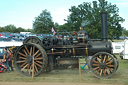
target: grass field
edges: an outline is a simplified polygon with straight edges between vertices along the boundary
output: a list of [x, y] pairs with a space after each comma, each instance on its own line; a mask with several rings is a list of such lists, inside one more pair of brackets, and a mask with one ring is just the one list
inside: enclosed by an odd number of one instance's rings
[[124, 40], [120, 40], [114, 39], [113, 40], [109, 40], [107, 41], [118, 42], [124, 42]]
[[125, 40], [112, 40], [115, 42], [123, 42]]
[[55, 83], [85, 83], [92, 84], [90, 83], [97, 84], [119, 84], [117, 85], [121, 84], [126, 85], [128, 84], [128, 61], [126, 60], [121, 60], [118, 55], [119, 65], [119, 67], [115, 74], [110, 78], [108, 79], [99, 79], [93, 76], [93, 74], [89, 71], [87, 67], [85, 67], [85, 70], [82, 70], [82, 80], [80, 80], [79, 74], [79, 70], [77, 69], [69, 69], [56, 71], [55, 69], [54, 71], [47, 73], [43, 73], [38, 76], [33, 79], [30, 77], [25, 77], [20, 75], [16, 70], [12, 72], [8, 73], [4, 72], [5, 73], [0, 73], [0, 82], [42, 82], [46, 83], [44, 82]]

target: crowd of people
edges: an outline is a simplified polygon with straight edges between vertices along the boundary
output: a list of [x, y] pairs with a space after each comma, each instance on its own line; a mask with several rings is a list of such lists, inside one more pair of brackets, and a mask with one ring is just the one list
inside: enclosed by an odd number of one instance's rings
[[[7, 72], [14, 71], [13, 67], [12, 66], [12, 55], [10, 51], [6, 48], [4, 48], [4, 50], [3, 59], [1, 60], [2, 64], [3, 69], [2, 67], [1, 70], [4, 69], [8, 69], [6, 70]], [[10, 68], [11, 68], [11, 69], [10, 70]]]

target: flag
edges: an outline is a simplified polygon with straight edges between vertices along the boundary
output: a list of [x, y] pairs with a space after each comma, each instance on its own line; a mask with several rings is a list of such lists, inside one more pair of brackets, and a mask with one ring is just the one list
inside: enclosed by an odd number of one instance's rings
[[54, 29], [52, 27], [52, 31], [55, 36], [55, 32], [56, 33]]

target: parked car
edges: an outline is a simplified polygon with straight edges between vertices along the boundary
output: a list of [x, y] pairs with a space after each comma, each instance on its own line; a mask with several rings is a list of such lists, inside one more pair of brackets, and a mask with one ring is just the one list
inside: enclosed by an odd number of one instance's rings
[[113, 53], [117, 54], [121, 53], [124, 49], [124, 45], [123, 45], [119, 43], [112, 42], [113, 49]]
[[122, 40], [127, 39], [127, 37], [123, 36], [119, 36], [119, 39]]
[[121, 59], [123, 59], [124, 54], [124, 50], [119, 54]]

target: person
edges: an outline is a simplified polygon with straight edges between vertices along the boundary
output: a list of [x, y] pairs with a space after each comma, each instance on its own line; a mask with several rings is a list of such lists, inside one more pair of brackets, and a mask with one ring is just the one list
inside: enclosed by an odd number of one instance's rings
[[14, 71], [12, 65], [12, 55], [10, 51], [8, 51], [10, 55], [8, 60], [9, 64], [9, 66], [11, 69], [11, 71]]
[[8, 70], [8, 72], [10, 72], [9, 65], [7, 57], [7, 52], [8, 54], [7, 49], [8, 48], [4, 48], [3, 60], [2, 61], [3, 63], [2, 64], [6, 66]]
[[1, 61], [0, 60], [0, 73], [1, 73], [6, 69], [8, 68], [4, 66], [6, 65], [3, 65]]

